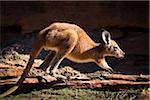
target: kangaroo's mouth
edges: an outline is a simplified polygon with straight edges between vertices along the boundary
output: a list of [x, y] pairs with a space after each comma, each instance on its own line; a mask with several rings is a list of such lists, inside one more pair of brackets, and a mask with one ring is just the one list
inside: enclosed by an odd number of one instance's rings
[[124, 58], [124, 55], [117, 55], [117, 58], [122, 59]]
[[119, 59], [123, 59], [124, 58], [124, 54], [123, 56], [119, 57]]

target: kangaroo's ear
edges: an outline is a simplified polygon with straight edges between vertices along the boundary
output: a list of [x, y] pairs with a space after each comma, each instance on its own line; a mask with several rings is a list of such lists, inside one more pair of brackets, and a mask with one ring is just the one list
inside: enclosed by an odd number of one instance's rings
[[103, 29], [102, 32], [102, 36], [103, 42], [106, 44], [104, 45], [109, 45], [111, 40], [111, 36], [109, 32]]

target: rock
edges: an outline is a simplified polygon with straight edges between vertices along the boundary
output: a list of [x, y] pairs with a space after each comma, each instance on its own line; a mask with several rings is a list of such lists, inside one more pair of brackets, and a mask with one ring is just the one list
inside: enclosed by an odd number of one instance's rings
[[148, 2], [107, 2], [100, 1], [92, 2], [79, 2], [77, 1], [73, 2], [65, 1], [67, 2], [61, 1], [57, 2], [53, 1], [39, 2], [34, 1], [28, 2], [19, 2], [15, 1], [15, 2], [8, 1], [6, 2], [1, 2], [1, 26], [10, 26], [14, 25], [18, 26], [22, 29], [22, 33], [26, 33], [43, 28], [47, 26], [51, 23], [55, 21], [58, 21], [69, 22], [77, 24], [86, 29], [92, 30], [93, 29], [101, 27], [115, 26], [120, 27], [124, 27], [128, 26], [133, 27], [139, 27], [148, 28], [148, 17], [149, 19], [148, 13], [149, 5], [148, 7]]

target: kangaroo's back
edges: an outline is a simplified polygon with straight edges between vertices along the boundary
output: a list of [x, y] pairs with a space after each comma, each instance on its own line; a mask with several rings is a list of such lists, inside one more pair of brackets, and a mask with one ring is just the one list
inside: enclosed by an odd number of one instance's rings
[[75, 31], [77, 33], [78, 37], [78, 41], [74, 49], [75, 49], [77, 53], [77, 51], [81, 53], [82, 53], [98, 45], [98, 44], [93, 41], [87, 34], [83, 29], [78, 26], [74, 24], [64, 23], [54, 23], [52, 24], [48, 27], [50, 28], [48, 29], [61, 31], [66, 30], [70, 30], [70, 29]]

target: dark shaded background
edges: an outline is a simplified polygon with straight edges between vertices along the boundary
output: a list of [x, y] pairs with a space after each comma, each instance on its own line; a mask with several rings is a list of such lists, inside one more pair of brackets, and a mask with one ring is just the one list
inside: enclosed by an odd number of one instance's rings
[[[92, 2], [88, 1], [69, 1], [48, 1], [44, 2], [38, 1], [25, 1], [21, 2], [17, 1], [1, 1], [0, 4], [1, 4], [0, 9], [1, 15], [0, 19], [1, 23], [1, 39], [0, 37], [1, 50], [8, 46], [19, 46], [21, 47], [17, 50], [21, 53], [29, 53], [34, 39], [37, 32], [42, 29], [46, 27], [53, 22], [57, 21], [74, 23], [82, 27], [94, 41], [99, 42], [100, 40], [99, 29], [104, 28], [110, 31], [112, 35], [112, 38], [116, 40], [122, 49], [126, 52], [126, 56], [124, 59], [120, 60], [112, 58], [107, 58], [108, 62], [114, 69], [114, 70], [119, 71], [130, 74], [148, 74], [149, 72], [149, 13], [149, 1], [128, 1], [124, 2], [120, 1], [116, 2], [108, 1], [107, 2], [101, 1], [96, 1]], [[93, 72], [99, 69], [94, 63], [79, 64], [65, 60], [61, 65], [70, 65], [79, 70], [83, 72]], [[41, 55], [42, 59], [47, 53], [43, 52]]]

